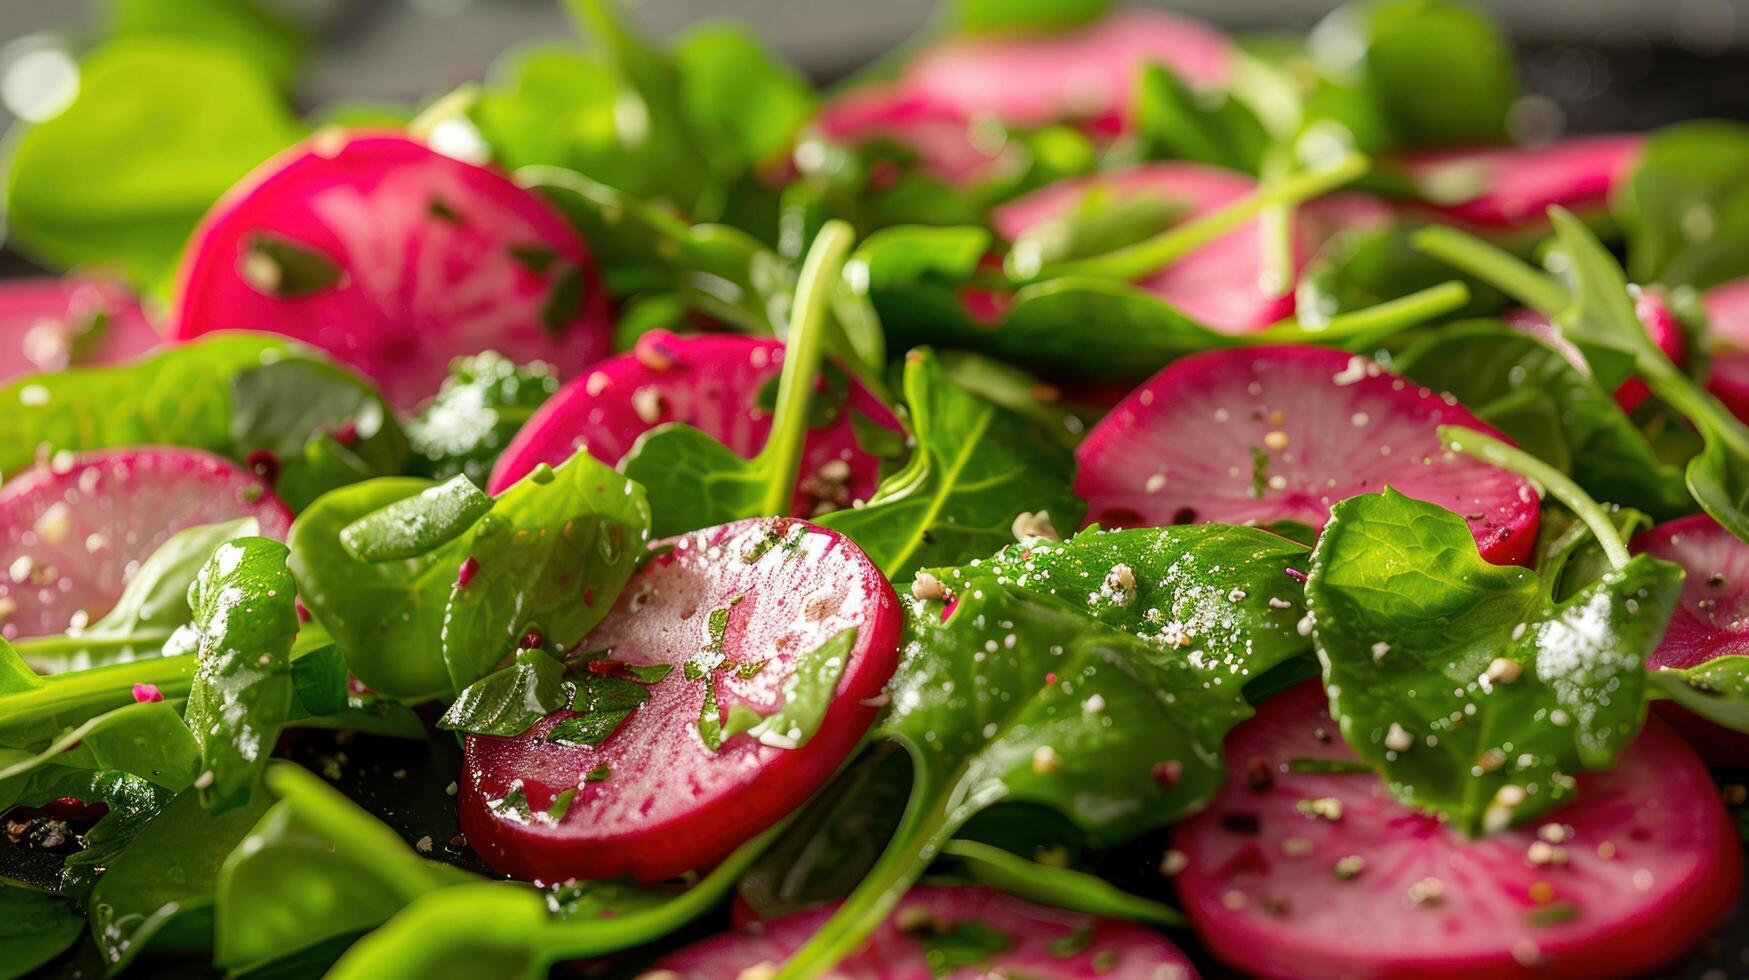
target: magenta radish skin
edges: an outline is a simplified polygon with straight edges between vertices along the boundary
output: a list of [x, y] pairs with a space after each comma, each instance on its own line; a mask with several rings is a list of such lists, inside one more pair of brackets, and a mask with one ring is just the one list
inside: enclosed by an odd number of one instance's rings
[[65, 632], [72, 625], [95, 621], [112, 608], [135, 569], [174, 533], [191, 526], [255, 517], [261, 535], [283, 540], [293, 518], [289, 510], [256, 475], [223, 458], [193, 449], [142, 448], [77, 454], [23, 471], [0, 487], [0, 611], [0, 633], [6, 640]]
[[[839, 962], [829, 975], [847, 980], [925, 980], [933, 975], [915, 930], [950, 929], [960, 923], [974, 923], [995, 930], [1010, 939], [1013, 945], [984, 963], [959, 967], [941, 976], [966, 979], [998, 976], [1057, 978], [1064, 980], [1196, 980], [1198, 973], [1183, 953], [1157, 932], [1139, 925], [1037, 905], [988, 889], [970, 886], [927, 886], [911, 889], [860, 951]], [[813, 935], [835, 911], [835, 906], [801, 912], [695, 943], [664, 958], [651, 968], [677, 980], [702, 980], [751, 975], [743, 971], [781, 964]], [[1069, 947], [1079, 947], [1071, 955], [1061, 955]], [[910, 934], [900, 924], [911, 925]]]
[[[1314, 681], [1272, 699], [1228, 738], [1229, 782], [1207, 809], [1175, 829], [1172, 847], [1184, 857], [1176, 881], [1185, 910], [1216, 957], [1251, 975], [1310, 979], [1474, 977], [1598, 978], [1632, 976], [1664, 966], [1701, 938], [1735, 902], [1742, 877], [1740, 845], [1715, 784], [1701, 760], [1662, 723], [1653, 718], [1613, 771], [1581, 774], [1577, 800], [1539, 824], [1472, 840], [1392, 798], [1384, 782], [1372, 774], [1290, 772], [1289, 760], [1355, 760], [1328, 715], [1324, 693]], [[1299, 803], [1325, 797], [1340, 803], [1340, 820], [1305, 816]], [[1258, 790], [1252, 772], [1268, 772], [1270, 784]]]
[[[769, 437], [772, 417], [759, 404], [759, 392], [780, 374], [785, 349], [780, 342], [737, 335], [708, 335], [684, 338], [660, 330], [641, 337], [632, 352], [607, 359], [561, 388], [518, 432], [494, 466], [489, 491], [498, 494], [542, 463], [556, 466], [582, 448], [604, 463], [615, 466], [641, 435], [660, 424], [681, 423], [695, 426], [747, 459], [756, 455]], [[878, 483], [880, 460], [857, 443], [853, 414], [898, 433], [901, 427], [890, 411], [853, 379], [845, 402], [832, 423], [807, 433], [792, 514], [811, 517], [823, 506], [840, 507], [871, 497]]]
[[[162, 340], [135, 299], [122, 286], [100, 279], [73, 276], [20, 280], [0, 284], [0, 384], [26, 374], [60, 371], [74, 366], [113, 364], [131, 359], [158, 345]], [[101, 332], [86, 338], [80, 334], [101, 317]]]
[[1465, 516], [1483, 557], [1498, 564], [1524, 562], [1532, 552], [1541, 506], [1532, 486], [1514, 473], [1456, 453], [1438, 442], [1439, 425], [1459, 425], [1500, 436], [1453, 401], [1389, 373], [1369, 359], [1326, 348], [1283, 346], [1207, 352], [1178, 360], [1136, 389], [1092, 430], [1077, 451], [1076, 491], [1089, 503], [1087, 522], [1108, 527], [1294, 521], [1321, 530], [1337, 500], [1390, 487]]
[[1660, 644], [1647, 661], [1647, 668], [1689, 668], [1724, 655], [1749, 653], [1749, 547], [1707, 515], [1698, 514], [1657, 525], [1633, 538], [1632, 550], [1680, 565], [1686, 573], [1679, 602]]
[[[406, 410], [436, 392], [454, 358], [492, 348], [517, 362], [544, 360], [568, 378], [609, 352], [610, 308], [588, 249], [553, 207], [496, 171], [452, 159], [396, 133], [322, 133], [266, 163], [221, 199], [197, 229], [179, 280], [168, 334], [181, 341], [219, 330], [238, 328], [278, 333], [315, 345], [375, 381], [393, 404]], [[266, 235], [322, 257], [339, 269], [337, 282], [294, 295], [275, 295], [248, 260], [258, 235]], [[580, 276], [581, 298], [575, 308], [549, 307], [564, 281]]]
[[[1635, 311], [1649, 337], [1672, 362], [1681, 367], [1687, 356], [1687, 342], [1681, 325], [1663, 296], [1655, 290], [1640, 290], [1635, 297]], [[1554, 349], [1576, 367], [1589, 374], [1589, 368], [1583, 354], [1555, 328], [1548, 318], [1535, 311], [1522, 309], [1506, 313], [1505, 320], [1510, 326], [1532, 336]], [[1624, 411], [1633, 411], [1651, 395], [1650, 390], [1640, 378], [1630, 378], [1615, 390], [1614, 398]]]
[[[516, 877], [547, 882], [629, 876], [649, 882], [708, 867], [800, 806], [848, 756], [876, 715], [875, 700], [896, 666], [901, 613], [893, 589], [863, 553], [843, 535], [790, 518], [760, 518], [718, 526], [673, 539], [634, 576], [605, 620], [573, 649], [631, 665], [673, 665], [666, 677], [649, 686], [651, 697], [597, 748], [545, 742], [545, 734], [574, 712], [557, 711], [517, 738], [468, 736], [460, 796], [461, 826], [471, 844], [496, 870]], [[858, 632], [819, 730], [800, 748], [778, 748], [738, 733], [712, 752], [697, 732], [707, 682], [686, 677], [684, 663], [711, 645], [710, 615], [726, 608], [729, 616], [721, 640], [724, 668], [706, 675], [717, 693], [719, 718], [740, 704], [766, 715], [781, 704], [797, 659], [850, 627]], [[536, 818], [524, 823], [492, 806], [519, 788]], [[559, 793], [576, 789], [561, 819], [545, 817]]]
[[1427, 206], [1444, 219], [1493, 231], [1507, 231], [1546, 224], [1548, 207], [1557, 205], [1583, 215], [1605, 209], [1612, 189], [1632, 169], [1644, 138], [1634, 134], [1575, 139], [1537, 149], [1497, 149], [1444, 151], [1406, 156], [1401, 162], [1415, 182], [1441, 189], [1458, 188], [1457, 199]]
[[1709, 391], [1717, 397], [1740, 419], [1749, 420], [1749, 278], [1714, 287], [1705, 294], [1704, 302], [1715, 343], [1707, 385]]

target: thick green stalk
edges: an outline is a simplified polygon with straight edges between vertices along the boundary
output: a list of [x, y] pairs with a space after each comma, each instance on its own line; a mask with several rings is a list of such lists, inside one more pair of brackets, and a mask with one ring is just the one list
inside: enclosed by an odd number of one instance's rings
[[1420, 251], [1478, 279], [1491, 284], [1551, 319], [1565, 310], [1571, 303], [1570, 293], [1560, 282], [1506, 250], [1452, 228], [1433, 226], [1416, 233], [1412, 239], [1413, 246]]

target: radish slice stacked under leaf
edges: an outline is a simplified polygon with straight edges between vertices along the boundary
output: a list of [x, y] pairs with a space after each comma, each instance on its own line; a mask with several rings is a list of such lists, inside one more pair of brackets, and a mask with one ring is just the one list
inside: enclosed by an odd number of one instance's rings
[[62, 370], [75, 365], [106, 364], [128, 360], [156, 346], [161, 339], [134, 298], [118, 285], [100, 279], [69, 277], [57, 279], [29, 279], [0, 284], [0, 384], [24, 374]]
[[1269, 347], [1206, 353], [1178, 360], [1134, 391], [1091, 431], [1077, 451], [1076, 489], [1089, 503], [1088, 523], [1115, 526], [1292, 521], [1321, 529], [1335, 501], [1389, 487], [1454, 511], [1467, 519], [1483, 556], [1496, 563], [1524, 562], [1534, 543], [1541, 505], [1530, 485], [1514, 473], [1455, 453], [1439, 442], [1439, 425], [1461, 425], [1493, 433], [1463, 407], [1386, 371], [1367, 358], [1325, 348]]
[[194, 525], [255, 517], [262, 536], [284, 539], [293, 515], [259, 477], [223, 458], [191, 449], [146, 448], [78, 454], [41, 464], [7, 481], [0, 493], [0, 635], [7, 639], [56, 633], [97, 620], [113, 606], [134, 570], [175, 532]]
[[376, 381], [392, 404], [407, 409], [437, 392], [453, 358], [492, 348], [518, 363], [542, 359], [570, 377], [608, 352], [609, 304], [589, 251], [554, 208], [496, 171], [455, 160], [401, 135], [323, 133], [265, 164], [221, 199], [197, 229], [181, 273], [169, 334], [183, 340], [221, 329], [250, 329], [280, 333], [313, 344]]
[[877, 712], [873, 702], [896, 665], [901, 611], [892, 588], [850, 539], [799, 520], [775, 518], [742, 521], [689, 534], [671, 542], [630, 580], [612, 612], [571, 653], [584, 669], [571, 709], [556, 711], [517, 738], [469, 736], [460, 795], [462, 828], [472, 844], [498, 871], [544, 882], [629, 875], [646, 882], [706, 868], [786, 816], [825, 782], [856, 745]]
[[1339, 771], [1354, 758], [1330, 719], [1322, 689], [1309, 683], [1272, 699], [1227, 739], [1228, 784], [1205, 811], [1176, 828], [1168, 860], [1186, 910], [1217, 957], [1250, 974], [1282, 978], [1621, 977], [1661, 968], [1706, 934], [1736, 901], [1743, 862], [1737, 834], [1705, 766], [1668, 728], [1652, 720], [1612, 771], [1579, 775], [1577, 801], [1537, 824], [1472, 839], [1394, 800], [1385, 782], [1369, 771]]
[[1493, 149], [1448, 151], [1409, 155], [1402, 162], [1410, 177], [1432, 203], [1435, 216], [1445, 221], [1474, 226], [1494, 233], [1546, 227], [1548, 207], [1557, 205], [1584, 216], [1605, 210], [1612, 190], [1625, 177], [1637, 158], [1644, 139], [1636, 134], [1582, 138], [1535, 149]]

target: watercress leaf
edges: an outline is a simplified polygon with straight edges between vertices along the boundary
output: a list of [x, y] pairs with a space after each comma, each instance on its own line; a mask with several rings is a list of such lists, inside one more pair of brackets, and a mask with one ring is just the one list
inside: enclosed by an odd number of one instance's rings
[[1470, 833], [1498, 829], [1549, 811], [1570, 796], [1576, 771], [1606, 767], [1638, 731], [1643, 718], [1644, 657], [1657, 646], [1681, 584], [1677, 567], [1640, 555], [1560, 602], [1550, 599], [1535, 572], [1484, 562], [1462, 517], [1388, 490], [1338, 503], [1314, 553], [1306, 589], [1314, 641], [1324, 668], [1333, 713], [1355, 753], [1383, 775], [1402, 801], [1441, 813]]
[[415, 474], [441, 481], [463, 475], [476, 485], [486, 485], [492, 465], [513, 435], [558, 388], [558, 380], [550, 366], [538, 361], [519, 366], [493, 351], [452, 361], [451, 370], [434, 399], [406, 424], [406, 433], [414, 455], [410, 465]]
[[458, 576], [451, 587], [440, 634], [442, 655], [454, 689], [458, 691], [482, 677], [516, 649], [528, 629], [537, 627], [546, 641], [564, 650], [579, 640], [606, 615], [644, 553], [650, 535], [651, 511], [644, 489], [581, 450], [555, 470], [542, 467], [498, 495], [493, 509], [478, 520], [467, 538], [467, 553], [475, 568], [466, 583]]
[[735, 150], [742, 171], [779, 157], [787, 151], [797, 132], [812, 116], [818, 101], [808, 80], [743, 28], [730, 23], [709, 23], [692, 28], [676, 40], [671, 52], [680, 78], [680, 104], [699, 132]]
[[298, 139], [302, 133], [270, 79], [238, 53], [193, 39], [162, 36], [128, 36], [110, 42], [83, 58], [77, 96], [64, 111], [21, 132], [12, 153], [5, 195], [9, 242], [39, 259], [60, 266], [104, 264], [118, 267], [137, 283], [150, 285], [168, 272], [197, 221], [218, 197], [259, 162]]
[[254, 827], [272, 802], [266, 793], [251, 794], [243, 804], [216, 814], [207, 811], [197, 793], [183, 792], [168, 803], [111, 859], [91, 890], [88, 906], [92, 932], [111, 974], [119, 972], [148, 947], [181, 950], [212, 947], [214, 888], [222, 861]]
[[0, 945], [7, 951], [6, 960], [0, 967], [0, 977], [8, 980], [29, 975], [70, 948], [84, 930], [84, 920], [70, 901], [52, 893], [8, 885], [0, 885]]
[[1026, 859], [1001, 848], [966, 839], [954, 839], [943, 846], [943, 854], [958, 859], [972, 880], [1033, 902], [1107, 918], [1137, 921], [1165, 927], [1184, 927], [1187, 923], [1182, 913], [1166, 905], [1122, 891], [1098, 876], [1070, 868], [1048, 865]]
[[529, 649], [518, 652], [514, 663], [473, 683], [464, 689], [438, 722], [440, 728], [468, 733], [509, 737], [519, 735], [543, 717], [570, 704], [573, 691], [564, 679], [565, 665], [542, 650]]
[[1526, 450], [1561, 469], [1597, 498], [1637, 507], [1664, 520], [1687, 512], [1692, 508], [1680, 469], [1661, 460], [1652, 444], [1619, 407], [1610, 392], [1560, 354], [1537, 339], [1490, 323], [1475, 322], [1449, 326], [1415, 344], [1394, 361], [1394, 369], [1435, 390], [1450, 394]]
[[290, 651], [300, 625], [296, 609], [296, 584], [285, 564], [289, 549], [277, 541], [256, 537], [222, 543], [199, 573], [188, 594], [198, 638], [199, 666], [187, 701], [186, 720], [200, 746], [203, 771], [196, 782], [202, 804], [216, 813], [238, 807], [248, 800], [291, 709], [292, 687]]
[[339, 364], [310, 357], [292, 357], [244, 369], [231, 378], [230, 453], [241, 460], [259, 451], [271, 452], [280, 464], [274, 490], [295, 510], [300, 510], [326, 491], [375, 476], [399, 475], [411, 454], [406, 437], [391, 410], [373, 386]]
[[1718, 725], [1741, 732], [1749, 732], [1749, 655], [1721, 656], [1689, 668], [1665, 668], [1648, 671], [1649, 695], [1670, 700], [1691, 712]]
[[1070, 488], [1074, 459], [1061, 442], [1030, 419], [1008, 411], [953, 385], [933, 352], [924, 347], [907, 355], [904, 387], [917, 447], [907, 465], [884, 481], [864, 507], [822, 515], [817, 522], [851, 536], [889, 577], [902, 577], [920, 566], [958, 564], [1014, 541], [1013, 523], [1020, 514], [1045, 512], [1058, 527], [1077, 527], [1085, 507]]
[[205, 41], [241, 55], [271, 77], [281, 88], [289, 90], [295, 81], [306, 40], [298, 25], [270, 13], [252, 0], [181, 0], [167, 3], [162, 0], [109, 0], [107, 5], [110, 28], [115, 36], [144, 35], [170, 35]]
[[444, 483], [426, 489], [413, 496], [400, 499], [353, 521], [342, 528], [339, 534], [341, 544], [354, 559], [370, 563], [408, 559], [439, 548], [467, 532], [493, 505], [494, 501], [464, 476], [457, 476]]
[[1635, 281], [1708, 288], [1749, 274], [1749, 135], [1749, 128], [1735, 122], [1689, 122], [1660, 130], [1648, 138], [1632, 171], [1617, 186], [1611, 203], [1613, 215], [1627, 237], [1630, 270]]
[[14, 645], [32, 667], [47, 673], [80, 670], [158, 655], [176, 630], [192, 621], [187, 596], [199, 570], [221, 543], [259, 534], [257, 521], [253, 517], [187, 528], [171, 536], [136, 569], [112, 610], [86, 628], [59, 635], [24, 638]]

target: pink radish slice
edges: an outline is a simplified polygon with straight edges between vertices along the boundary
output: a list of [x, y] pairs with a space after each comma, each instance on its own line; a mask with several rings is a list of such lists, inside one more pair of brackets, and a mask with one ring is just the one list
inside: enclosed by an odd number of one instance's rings
[[160, 343], [160, 338], [135, 299], [118, 285], [99, 279], [67, 277], [20, 280], [0, 284], [0, 384], [25, 374], [59, 371], [78, 364], [109, 364], [131, 359]]
[[[982, 887], [934, 886], [911, 889], [861, 950], [836, 965], [830, 975], [848, 980], [926, 980], [931, 977], [978, 978], [999, 976], [1135, 980], [1196, 980], [1197, 972], [1183, 953], [1159, 934], [1142, 926], [1037, 905]], [[825, 923], [835, 906], [798, 913], [696, 943], [662, 959], [651, 969], [675, 980], [703, 980], [750, 975], [760, 967], [781, 965]], [[964, 926], [976, 929], [974, 935], [988, 940], [988, 948], [1005, 947], [982, 962], [963, 965], [946, 972], [933, 972], [926, 956], [930, 934], [942, 935], [944, 942]]]
[[1663, 523], [1633, 538], [1632, 549], [1680, 565], [1686, 572], [1680, 602], [1657, 649], [1648, 659], [1647, 668], [1687, 668], [1729, 654], [1749, 654], [1749, 545], [1741, 541], [1704, 513]]
[[[789, 518], [762, 518], [726, 524], [677, 538], [635, 575], [606, 619], [575, 649], [632, 665], [672, 665], [670, 673], [649, 687], [650, 698], [596, 749], [545, 742], [545, 735], [574, 712], [557, 711], [517, 738], [468, 737], [460, 800], [462, 828], [475, 849], [499, 872], [541, 881], [631, 875], [646, 882], [708, 867], [788, 813], [822, 785], [855, 746], [877, 712], [871, 702], [895, 669], [901, 612], [892, 588], [862, 552], [843, 535]], [[732, 736], [713, 753], [697, 731], [708, 684], [713, 685], [721, 719], [737, 704], [768, 714], [782, 704], [796, 661], [850, 627], [857, 631], [833, 698], [816, 733], [799, 748], [776, 748], [745, 734]], [[520, 791], [535, 817], [521, 821], [500, 803]], [[685, 667], [715, 644], [723, 660], [716, 670]], [[546, 816], [559, 794], [576, 790], [559, 819]], [[713, 639], [711, 619], [728, 617]]]
[[1605, 208], [1613, 186], [1632, 167], [1644, 138], [1635, 134], [1577, 139], [1533, 150], [1508, 149], [1464, 150], [1411, 155], [1402, 161], [1414, 182], [1441, 190], [1456, 189], [1455, 199], [1431, 206], [1442, 217], [1477, 226], [1499, 230], [1546, 222], [1546, 209], [1556, 204], [1581, 214]]
[[[1636, 297], [1636, 313], [1651, 338], [1672, 362], [1680, 366], [1687, 358], [1687, 343], [1683, 330], [1674, 313], [1659, 293], [1652, 290], [1641, 290]], [[1522, 309], [1508, 312], [1504, 318], [1510, 326], [1534, 337], [1553, 348], [1575, 366], [1588, 371], [1583, 354], [1555, 328], [1547, 318], [1535, 311]], [[1637, 378], [1631, 378], [1614, 391], [1614, 398], [1624, 411], [1633, 411], [1652, 394], [1644, 382]]]
[[1704, 301], [1715, 344], [1707, 388], [1741, 419], [1749, 419], [1749, 278], [1714, 287], [1705, 294]]
[[[1203, 324], [1223, 333], [1241, 334], [1256, 331], [1292, 315], [1295, 306], [1290, 282], [1280, 292], [1264, 288], [1262, 267], [1263, 247], [1259, 223], [1252, 221], [1137, 283]], [[994, 210], [991, 220], [999, 235], [1012, 242], [1025, 232], [1074, 209], [1090, 191], [1097, 189], [1124, 199], [1151, 195], [1186, 202], [1192, 207], [1183, 220], [1193, 220], [1255, 191], [1257, 183], [1245, 175], [1199, 164], [1159, 163], [1093, 177], [1060, 181]], [[1297, 236], [1293, 267], [1296, 274], [1310, 255], [1304, 236]]]
[[[556, 210], [500, 173], [443, 156], [399, 134], [321, 134], [267, 163], [226, 195], [202, 221], [183, 267], [169, 334], [179, 340], [230, 328], [264, 330], [297, 338], [325, 350], [379, 383], [390, 402], [407, 409], [436, 392], [453, 358], [493, 348], [516, 362], [545, 360], [570, 377], [609, 351], [610, 309], [589, 251]], [[330, 274], [294, 278], [293, 265], [263, 252], [263, 243], [296, 249]]]
[[[1312, 682], [1270, 700], [1227, 738], [1230, 780], [1207, 809], [1176, 829], [1172, 845], [1186, 860], [1176, 880], [1187, 912], [1216, 956], [1248, 973], [1268, 977], [1321, 978], [1534, 977], [1629, 977], [1664, 965], [1702, 937], [1737, 899], [1742, 875], [1740, 845], [1712, 778], [1700, 760], [1662, 723], [1653, 718], [1613, 771], [1581, 774], [1577, 800], [1541, 824], [1470, 840], [1436, 819], [1395, 802], [1383, 781], [1369, 773], [1290, 772], [1292, 760], [1354, 760], [1329, 717], [1323, 691]], [[1339, 820], [1305, 815], [1302, 803], [1330, 799], [1340, 806]], [[1258, 789], [1255, 772], [1269, 773], [1268, 785]]]
[[1093, 429], [1077, 451], [1076, 491], [1089, 503], [1088, 523], [1115, 526], [1296, 521], [1321, 530], [1337, 500], [1390, 487], [1456, 512], [1468, 520], [1483, 557], [1496, 563], [1519, 563], [1529, 558], [1539, 520], [1539, 500], [1527, 482], [1513, 473], [1450, 451], [1436, 438], [1438, 425], [1461, 425], [1498, 435], [1458, 404], [1389, 373], [1370, 360], [1324, 347], [1263, 347], [1196, 354], [1173, 363], [1135, 390]]
[[923, 171], [955, 186], [972, 183], [1003, 158], [1002, 149], [975, 142], [971, 137], [972, 123], [959, 111], [922, 96], [880, 88], [865, 88], [846, 93], [823, 106], [815, 123], [822, 137], [837, 143], [860, 144], [884, 140], [914, 151]]
[[[755, 456], [769, 437], [771, 422], [768, 410], [760, 407], [759, 392], [780, 374], [785, 349], [780, 342], [737, 335], [711, 335], [683, 338], [658, 330], [641, 337], [632, 352], [606, 360], [560, 389], [519, 431], [496, 464], [489, 483], [491, 493], [502, 491], [542, 463], [557, 466], [581, 447], [610, 466], [618, 462], [642, 434], [660, 424], [679, 422], [695, 426], [746, 458]], [[830, 424], [811, 431], [806, 441], [793, 513], [808, 517], [824, 505], [840, 507], [871, 496], [878, 482], [879, 459], [862, 448], [856, 437], [854, 414], [898, 433], [901, 427], [890, 411], [853, 379], [844, 403]]]
[[293, 517], [288, 509], [257, 476], [223, 458], [195, 450], [153, 447], [88, 453], [39, 465], [18, 475], [0, 488], [0, 613], [0, 634], [7, 639], [64, 632], [71, 625], [96, 620], [111, 609], [134, 570], [174, 533], [190, 526], [256, 517], [262, 535], [283, 540]]

